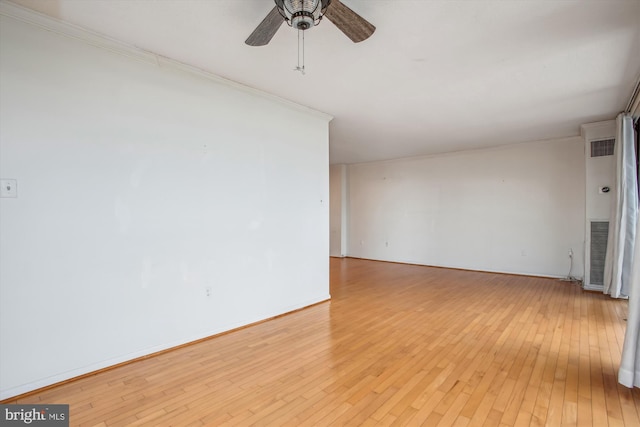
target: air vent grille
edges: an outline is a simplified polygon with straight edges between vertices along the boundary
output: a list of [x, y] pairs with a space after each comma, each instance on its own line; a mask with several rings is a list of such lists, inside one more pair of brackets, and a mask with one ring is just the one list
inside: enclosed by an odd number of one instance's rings
[[603, 140], [591, 141], [591, 157], [610, 156], [614, 154], [615, 139], [607, 139]]
[[590, 235], [591, 235], [590, 252], [590, 284], [600, 286], [604, 285], [604, 268], [607, 245], [609, 226], [609, 221], [592, 221]]

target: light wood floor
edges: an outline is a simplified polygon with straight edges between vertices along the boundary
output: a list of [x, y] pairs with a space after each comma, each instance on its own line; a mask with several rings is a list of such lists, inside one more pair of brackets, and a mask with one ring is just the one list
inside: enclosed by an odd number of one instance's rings
[[23, 403], [69, 403], [72, 425], [229, 425], [348, 426], [373, 425], [508, 426], [515, 425], [640, 426], [640, 390], [620, 387], [616, 379], [625, 325], [626, 303], [581, 290], [577, 285], [555, 280], [460, 271], [351, 259], [331, 259], [331, 287], [332, 301], [194, 345], [93, 376], [23, 399]]

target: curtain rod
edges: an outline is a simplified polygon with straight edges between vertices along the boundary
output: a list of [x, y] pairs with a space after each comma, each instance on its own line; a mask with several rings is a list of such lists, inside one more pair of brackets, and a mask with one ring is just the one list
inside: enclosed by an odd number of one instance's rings
[[637, 114], [640, 114], [640, 75], [639, 75], [632, 93], [624, 113], [631, 113], [637, 110]]

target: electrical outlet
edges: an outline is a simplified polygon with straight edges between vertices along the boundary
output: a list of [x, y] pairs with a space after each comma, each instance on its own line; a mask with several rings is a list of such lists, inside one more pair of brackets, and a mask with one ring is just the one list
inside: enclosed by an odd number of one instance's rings
[[5, 198], [17, 198], [17, 179], [0, 179], [0, 197]]
[[205, 288], [206, 294], [207, 297], [211, 297], [212, 293], [212, 289], [210, 286]]
[[573, 250], [571, 249], [569, 249], [568, 254], [568, 255], [571, 259], [573, 255]]

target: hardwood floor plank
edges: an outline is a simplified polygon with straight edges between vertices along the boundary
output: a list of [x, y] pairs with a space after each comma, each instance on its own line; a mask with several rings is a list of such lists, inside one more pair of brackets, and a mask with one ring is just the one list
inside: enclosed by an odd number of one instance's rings
[[584, 291], [574, 284], [551, 279], [464, 271], [352, 259], [331, 259], [331, 301], [255, 325], [21, 398], [20, 403], [70, 403], [71, 425], [104, 426], [152, 425], [171, 426], [203, 425], [226, 426], [405, 426], [430, 425], [449, 426], [640, 426], [640, 389], [629, 390], [617, 384], [617, 372], [624, 333], [627, 302]]

